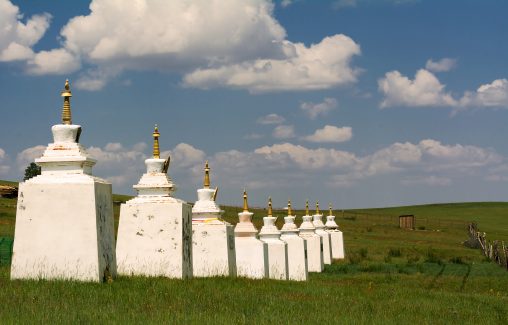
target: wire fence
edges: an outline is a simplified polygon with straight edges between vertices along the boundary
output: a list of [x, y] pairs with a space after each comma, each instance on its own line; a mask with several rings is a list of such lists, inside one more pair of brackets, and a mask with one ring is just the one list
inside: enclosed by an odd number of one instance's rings
[[480, 232], [476, 223], [470, 223], [468, 226], [469, 236], [469, 240], [465, 244], [471, 247], [476, 248], [480, 248], [485, 256], [490, 260], [496, 263], [507, 270], [508, 270], [508, 249], [505, 245], [504, 241], [495, 240], [491, 241], [486, 239], [486, 232]]

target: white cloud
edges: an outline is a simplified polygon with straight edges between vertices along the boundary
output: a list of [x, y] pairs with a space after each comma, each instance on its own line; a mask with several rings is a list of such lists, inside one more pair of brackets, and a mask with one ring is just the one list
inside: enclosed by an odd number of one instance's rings
[[248, 134], [243, 137], [244, 139], [249, 140], [255, 140], [263, 138], [264, 136], [263, 134], [253, 133], [249, 134]]
[[341, 127], [341, 128], [334, 126], [330, 125], [326, 125], [321, 129], [317, 129], [314, 134], [302, 138], [307, 141], [321, 143], [328, 142], [332, 143], [345, 142], [350, 140], [353, 135], [351, 127]]
[[318, 117], [320, 115], [325, 115], [329, 112], [337, 107], [337, 100], [333, 98], [324, 98], [323, 102], [318, 103], [306, 102], [301, 103], [300, 107], [309, 118], [314, 119]]
[[281, 7], [285, 8], [292, 4], [294, 2], [291, 0], [282, 0], [281, 3]]
[[275, 127], [272, 134], [274, 138], [281, 139], [287, 139], [292, 138], [296, 136], [295, 133], [294, 126], [290, 125], [280, 125], [276, 127]]
[[490, 83], [479, 86], [476, 91], [466, 91], [462, 97], [457, 99], [453, 98], [451, 94], [445, 91], [445, 87], [433, 73], [424, 69], [419, 69], [413, 80], [403, 75], [398, 71], [393, 71], [386, 73], [384, 78], [378, 80], [378, 87], [380, 92], [385, 96], [381, 104], [381, 108], [397, 106], [418, 107], [428, 107], [437, 106], [454, 108], [454, 114], [460, 110], [477, 107], [480, 108], [508, 108], [508, 79], [497, 79]]
[[171, 156], [171, 160], [174, 161], [175, 166], [182, 167], [188, 167], [196, 164], [200, 165], [204, 163], [205, 159], [205, 155], [204, 151], [197, 149], [191, 145], [184, 143], [180, 143], [170, 152]]
[[392, 71], [385, 74], [385, 77], [378, 81], [379, 90], [383, 93], [385, 97], [381, 104], [382, 108], [393, 106], [408, 106], [412, 107], [425, 106], [453, 106], [457, 105], [457, 101], [448, 93], [444, 91], [445, 85], [441, 84], [439, 80], [430, 72], [424, 69], [420, 69], [416, 74], [414, 80], [411, 80], [405, 76], [401, 75], [399, 71]]
[[257, 120], [257, 123], [265, 125], [276, 124], [280, 124], [284, 122], [285, 122], [285, 118], [277, 114], [273, 113], [272, 113], [265, 116], [261, 117]]
[[6, 174], [10, 169], [10, 167], [7, 163], [7, 155], [3, 149], [1, 147], [0, 150], [0, 175]]
[[448, 58], [444, 58], [438, 61], [434, 61], [431, 59], [427, 60], [425, 68], [430, 71], [435, 72], [445, 72], [450, 70], [456, 67], [457, 61], [456, 59]]
[[48, 51], [40, 51], [32, 58], [28, 60], [26, 70], [28, 73], [36, 75], [53, 74], [61, 75], [73, 72], [80, 68], [80, 63], [77, 57], [66, 49], [55, 49]]
[[445, 177], [441, 177], [433, 175], [429, 175], [431, 176], [427, 176], [419, 177], [421, 176], [414, 177], [410, 177], [402, 180], [401, 183], [404, 185], [417, 185], [438, 186], [447, 186], [451, 185], [452, 181], [450, 178]]
[[494, 107], [508, 108], [508, 79], [497, 79], [491, 83], [482, 85], [474, 92], [466, 92], [460, 101], [462, 107], [463, 106]]
[[203, 88], [224, 87], [247, 89], [253, 93], [277, 91], [311, 90], [326, 89], [336, 86], [356, 82], [358, 71], [350, 66], [350, 62], [353, 56], [360, 54], [360, 47], [349, 37], [342, 34], [324, 38], [320, 43], [307, 47], [301, 43], [292, 43], [286, 40], [281, 44], [285, 53], [285, 57], [280, 59], [260, 59], [243, 62], [239, 64], [224, 65], [217, 68], [210, 68], [198, 69], [184, 77], [184, 83], [188, 86]]
[[18, 168], [20, 171], [24, 171], [27, 166], [31, 163], [37, 158], [40, 158], [43, 154], [43, 153], [46, 148], [46, 146], [40, 145], [36, 145], [38, 146], [31, 147], [24, 150], [17, 154], [16, 163], [17, 161]]
[[23, 16], [19, 11], [19, 8], [7, 0], [0, 0], [0, 60], [5, 62], [9, 61], [26, 60], [30, 58], [34, 55], [31, 47], [39, 41], [49, 27], [51, 16], [46, 13], [39, 15], [35, 15], [31, 17], [24, 24], [21, 20]]

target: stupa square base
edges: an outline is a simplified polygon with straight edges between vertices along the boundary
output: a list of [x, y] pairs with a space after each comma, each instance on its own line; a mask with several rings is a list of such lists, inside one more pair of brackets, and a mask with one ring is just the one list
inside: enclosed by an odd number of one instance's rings
[[235, 237], [236, 260], [237, 272], [237, 276], [255, 279], [267, 278], [269, 276], [268, 269], [268, 257], [267, 246], [261, 241], [253, 237]]
[[287, 243], [288, 255], [288, 274], [289, 280], [300, 281], [306, 281], [308, 278], [306, 244], [304, 240], [296, 234], [291, 236], [286, 236], [282, 235], [280, 239]]
[[331, 248], [330, 234], [326, 231], [322, 229], [316, 229], [316, 234], [322, 237], [322, 242], [323, 248], [322, 253], [323, 251], [323, 258], [324, 264], [331, 264], [332, 261]]
[[337, 230], [331, 230], [327, 232], [329, 232], [331, 241], [332, 257], [334, 259], [344, 259], [345, 257], [344, 249], [343, 234], [341, 231]]
[[121, 205], [120, 220], [116, 250], [118, 265], [118, 273], [124, 275], [162, 276], [172, 278], [192, 278], [191, 208], [188, 204], [173, 198], [163, 198], [151, 202], [136, 198]]
[[318, 235], [314, 235], [307, 237], [302, 237], [306, 242], [307, 254], [308, 272], [322, 272], [324, 268], [323, 253], [323, 249], [322, 238]]
[[281, 280], [288, 280], [288, 256], [287, 245], [284, 241], [278, 240], [262, 240], [267, 247], [268, 259], [268, 271], [270, 279]]
[[59, 178], [47, 176], [43, 174], [20, 184], [16, 220], [15, 236], [11, 274], [11, 279], [62, 279], [98, 282], [109, 276], [116, 277], [116, 267], [113, 210], [111, 196], [111, 185], [97, 178], [83, 174], [63, 175]]
[[193, 259], [193, 276], [198, 277], [229, 276], [236, 276], [236, 266], [235, 245], [234, 228], [231, 224], [225, 223], [192, 223]]

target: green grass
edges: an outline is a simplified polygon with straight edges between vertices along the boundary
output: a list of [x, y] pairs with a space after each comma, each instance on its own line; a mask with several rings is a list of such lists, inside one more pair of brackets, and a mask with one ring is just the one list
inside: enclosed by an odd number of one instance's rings
[[[8, 323], [236, 323], [266, 324], [271, 323], [362, 323], [435, 324], [458, 323], [504, 324], [508, 318], [508, 272], [495, 264], [486, 261], [479, 250], [466, 248], [461, 243], [467, 239], [466, 224], [474, 219], [482, 231], [486, 231], [488, 239], [508, 239], [508, 203], [462, 203], [376, 209], [352, 210], [336, 213], [336, 220], [344, 234], [347, 259], [326, 267], [322, 274], [310, 274], [310, 281], [303, 283], [223, 278], [195, 279], [184, 281], [160, 278], [120, 277], [110, 284], [101, 284], [55, 281], [9, 281], [9, 267], [0, 267], [0, 323]], [[16, 199], [0, 199], [0, 236], [12, 236], [14, 231]], [[411, 231], [398, 228], [398, 214], [415, 214], [417, 226], [425, 229]], [[235, 224], [241, 208], [223, 206], [225, 220]], [[265, 211], [253, 209], [255, 225], [260, 228]], [[127, 200], [129, 196], [115, 196], [115, 215], [118, 220], [119, 203]], [[285, 211], [274, 211], [280, 227]], [[297, 211], [297, 223], [301, 222], [302, 211]]]

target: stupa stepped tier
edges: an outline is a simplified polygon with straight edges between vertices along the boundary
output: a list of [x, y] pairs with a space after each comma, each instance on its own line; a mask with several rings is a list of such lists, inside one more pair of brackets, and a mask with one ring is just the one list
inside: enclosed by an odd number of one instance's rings
[[335, 221], [335, 217], [332, 212], [332, 207], [330, 203], [329, 208], [329, 214], [327, 217], [327, 221], [325, 224], [325, 229], [330, 235], [331, 246], [332, 258], [335, 259], [344, 259], [345, 257], [344, 249], [343, 234], [339, 229], [338, 225]]
[[248, 210], [247, 192], [244, 189], [243, 200], [243, 211], [238, 213], [239, 221], [236, 225], [234, 230], [235, 236], [236, 262], [238, 276], [257, 279], [269, 277], [268, 256], [267, 247], [263, 242], [256, 238], [258, 232], [252, 222], [252, 217], [253, 213]]
[[70, 99], [72, 94], [67, 80], [61, 95], [64, 99], [62, 114], [62, 123], [52, 126], [53, 142], [48, 145], [41, 158], [36, 159], [35, 163], [41, 167], [41, 174], [20, 184], [19, 188], [11, 275], [11, 279], [65, 279], [97, 282], [110, 279], [116, 276], [115, 243], [111, 184], [102, 179], [92, 175], [92, 168], [96, 162], [79, 143], [82, 129], [80, 125], [72, 124], [72, 119]]
[[280, 280], [288, 280], [288, 255], [287, 244], [280, 239], [281, 233], [275, 225], [276, 219], [273, 215], [271, 198], [269, 198], [267, 216], [263, 218], [264, 224], [259, 233], [259, 239], [264, 242], [267, 247], [268, 257], [269, 278]]
[[288, 200], [288, 214], [284, 219], [284, 224], [281, 230], [281, 240], [287, 243], [288, 253], [288, 272], [289, 280], [300, 281], [306, 281], [308, 278], [308, 271], [307, 260], [306, 243], [304, 239], [299, 236], [299, 231], [295, 223], [295, 216], [292, 215], [291, 202]]
[[171, 158], [160, 159], [159, 139], [160, 134], [156, 125], [153, 135], [153, 157], [145, 160], [147, 171], [133, 188], [137, 191], [137, 196], [121, 205], [117, 248], [118, 273], [126, 275], [162, 276], [172, 278], [187, 278], [192, 277], [192, 232], [191, 223], [192, 217], [191, 206], [182, 200], [173, 197], [172, 194], [175, 190], [175, 185], [167, 174]]
[[210, 189], [210, 170], [208, 160], [205, 164], [205, 172], [203, 188], [197, 190], [198, 201], [196, 201], [192, 209], [192, 232], [193, 254], [193, 275], [197, 277], [226, 276], [232, 276], [236, 275], [236, 263], [235, 246], [234, 227], [221, 219], [222, 211], [216, 202], [218, 188]]
[[331, 264], [332, 260], [331, 254], [331, 250], [330, 233], [325, 230], [325, 226], [322, 221], [323, 216], [320, 212], [319, 207], [319, 202], [316, 202], [316, 211], [313, 217], [313, 223], [316, 229], [315, 232], [322, 237], [323, 250], [323, 256], [324, 264]]
[[321, 236], [316, 233], [316, 229], [312, 221], [313, 217], [309, 213], [309, 205], [307, 200], [306, 202], [305, 215], [302, 217], [303, 221], [299, 228], [300, 232], [299, 235], [305, 240], [307, 252], [308, 272], [322, 272], [324, 268], [323, 251], [323, 241]]

